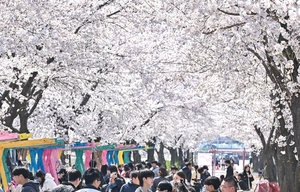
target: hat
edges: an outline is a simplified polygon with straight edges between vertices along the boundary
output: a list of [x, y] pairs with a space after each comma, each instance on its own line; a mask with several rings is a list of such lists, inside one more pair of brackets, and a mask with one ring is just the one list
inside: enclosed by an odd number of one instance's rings
[[157, 187], [157, 191], [162, 191], [167, 190], [169, 192], [173, 191], [172, 190], [172, 185], [167, 181], [161, 181], [158, 185]]
[[207, 165], [205, 165], [204, 164], [203, 169], [209, 170]]
[[66, 174], [67, 173], [66, 169], [60, 169], [58, 173], [56, 174]]

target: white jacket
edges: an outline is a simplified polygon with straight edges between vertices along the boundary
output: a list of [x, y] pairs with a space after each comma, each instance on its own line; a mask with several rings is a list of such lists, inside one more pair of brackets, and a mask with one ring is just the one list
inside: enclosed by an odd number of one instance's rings
[[45, 177], [45, 181], [42, 188], [39, 190], [42, 192], [51, 192], [57, 185], [54, 181], [54, 179], [50, 173], [46, 173]]
[[99, 192], [101, 191], [91, 188], [83, 188], [77, 191], [75, 192]]

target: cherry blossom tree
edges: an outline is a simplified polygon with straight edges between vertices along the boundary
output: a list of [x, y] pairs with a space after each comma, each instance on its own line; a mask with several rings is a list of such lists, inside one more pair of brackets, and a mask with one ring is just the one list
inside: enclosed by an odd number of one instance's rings
[[[133, 140], [141, 144], [151, 142], [158, 145], [162, 143], [170, 149], [193, 149], [197, 143], [205, 139], [220, 135], [233, 137], [247, 144], [263, 145], [261, 135], [253, 135], [254, 127], [265, 137], [270, 135], [270, 143], [276, 145], [276, 157], [280, 175], [284, 173], [283, 162], [290, 161], [287, 169], [289, 177], [285, 180], [279, 176], [279, 182], [284, 191], [295, 191], [299, 185], [297, 177], [300, 168], [297, 153], [300, 149], [299, 127], [298, 68], [299, 27], [297, 22], [299, 6], [297, 2], [287, 0], [283, 1], [228, 0], [182, 1], [162, 0], [144, 1], [126, 0], [116, 1], [112, 0], [38, 1], [29, 1], [25, 4], [15, 0], [0, 3], [1, 12], [0, 31], [0, 60], [2, 69], [5, 73], [1, 75], [1, 122], [13, 131], [32, 132], [37, 137], [51, 137], [64, 134], [67, 130], [70, 141], [100, 138], [103, 144], [112, 142]], [[288, 187], [288, 182], [296, 183]]]
[[[274, 91], [271, 95], [275, 108], [276, 124], [276, 135], [274, 140], [277, 144], [276, 148], [277, 152], [276, 157], [280, 160], [276, 163], [279, 169], [279, 182], [283, 191], [296, 191], [299, 187], [299, 164], [298, 159], [299, 143], [298, 120], [299, 122], [298, 71], [299, 65], [298, 58], [298, 54], [299, 39], [298, 35], [299, 29], [297, 22], [299, 6], [298, 2], [292, 1], [203, 1], [202, 8], [195, 11], [204, 16], [202, 21], [195, 26], [190, 26], [191, 34], [200, 29], [205, 36], [205, 40], [201, 42], [205, 46], [210, 47], [210, 51], [217, 57], [219, 55], [222, 60], [223, 69], [231, 67], [230, 63], [245, 69], [258, 63], [264, 68], [269, 81], [273, 84]], [[285, 181], [293, 181], [294, 185], [290, 187]], [[285, 179], [281, 175], [287, 175], [286, 170], [291, 178]], [[288, 161], [289, 163], [282, 163]]]

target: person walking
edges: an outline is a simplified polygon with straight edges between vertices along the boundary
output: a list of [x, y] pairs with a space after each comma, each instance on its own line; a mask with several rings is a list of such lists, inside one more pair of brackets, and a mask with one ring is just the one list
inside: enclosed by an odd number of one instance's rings
[[154, 173], [153, 171], [148, 169], [143, 169], [145, 170], [141, 170], [139, 176], [140, 187], [137, 188], [135, 192], [153, 192], [150, 189], [150, 188], [153, 184], [154, 178]]
[[219, 187], [221, 183], [219, 178], [215, 176], [210, 176], [204, 180], [204, 182], [205, 192], [218, 192]]
[[232, 176], [231, 176], [224, 178], [224, 179], [221, 184], [220, 187], [221, 192], [237, 192], [238, 187], [237, 184], [236, 179]]
[[85, 186], [81, 189], [77, 191], [80, 192], [99, 192], [98, 188], [99, 188], [101, 182], [100, 179], [100, 171], [97, 169], [93, 168], [89, 168], [84, 174]]
[[135, 191], [139, 186], [139, 171], [137, 170], [135, 170], [130, 172], [130, 181], [122, 186], [120, 190], [120, 192], [135, 192]]
[[186, 181], [185, 183], [186, 177], [186, 176], [184, 172], [182, 171], [178, 171], [174, 176], [172, 184], [173, 184], [173, 191], [176, 192], [195, 192], [195, 189], [193, 187], [187, 186]]
[[200, 190], [203, 191], [204, 187], [204, 183], [205, 179], [209, 177], [210, 176], [211, 176], [209, 172], [208, 173], [207, 169], [204, 169], [207, 167], [202, 166], [204, 167], [199, 168], [198, 171], [200, 174], [201, 183], [200, 184]]
[[163, 180], [165, 181], [162, 181], [158, 184], [156, 192], [172, 192], [172, 188], [173, 189], [171, 184], [167, 180]]
[[76, 169], [73, 169], [67, 172], [68, 178], [68, 182], [64, 182], [53, 189], [52, 192], [72, 192], [76, 191], [76, 190], [79, 185], [80, 184], [82, 175], [80, 171]]
[[29, 170], [27, 168], [21, 167], [17, 167], [13, 169], [12, 173], [13, 179], [16, 183], [17, 184], [19, 184], [23, 186], [21, 192], [39, 192], [39, 184], [34, 182], [30, 180], [29, 179]]
[[40, 191], [43, 192], [49, 192], [57, 186], [55, 182], [54, 183], [54, 178], [52, 177], [50, 173], [46, 173], [46, 174], [40, 170], [39, 169], [36, 173], [36, 177], [38, 180], [40, 185], [39, 188], [40, 186]]
[[158, 162], [154, 160], [154, 161], [151, 162], [151, 166], [150, 171], [151, 169], [154, 173], [154, 177], [158, 177], [158, 168], [159, 170]]
[[118, 177], [118, 173], [116, 172], [112, 172], [110, 175], [109, 183], [108, 184], [105, 191], [108, 192], [119, 192], [123, 184], [124, 186], [125, 182], [123, 181], [124, 180]]
[[171, 168], [171, 170], [168, 176], [167, 177], [168, 180], [171, 181], [172, 181], [175, 174], [178, 170], [178, 168], [174, 165], [172, 165]]
[[189, 162], [188, 161], [182, 169], [183, 173], [184, 172], [186, 176], [186, 181], [185, 181], [187, 185], [191, 185], [192, 172], [191, 169], [191, 163]]
[[167, 168], [161, 167], [160, 167], [158, 171], [158, 175], [160, 176], [154, 178], [153, 184], [151, 188], [152, 192], [155, 192], [158, 185], [161, 181], [168, 180], [166, 177], [168, 174], [167, 170], [165, 169]]
[[247, 165], [244, 167], [244, 171], [243, 171], [241, 180], [246, 184], [247, 190], [253, 189], [252, 188], [252, 183], [254, 180], [252, 173], [251, 175], [250, 167], [251, 166]]
[[242, 179], [243, 175], [242, 173], [239, 173], [237, 179], [237, 184], [239, 189], [242, 190], [248, 190], [248, 186], [246, 184]]
[[226, 174], [225, 178], [233, 176], [233, 167], [231, 165], [230, 160], [225, 160], [225, 164], [227, 168], [226, 173]]

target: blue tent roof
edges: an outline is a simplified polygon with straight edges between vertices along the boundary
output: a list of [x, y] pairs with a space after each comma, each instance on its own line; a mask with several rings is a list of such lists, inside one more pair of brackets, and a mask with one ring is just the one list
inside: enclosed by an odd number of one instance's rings
[[202, 142], [199, 147], [202, 150], [208, 150], [213, 148], [214, 149], [241, 149], [245, 148], [245, 145], [241, 142], [237, 140], [232, 139], [229, 137], [219, 137], [213, 140]]

